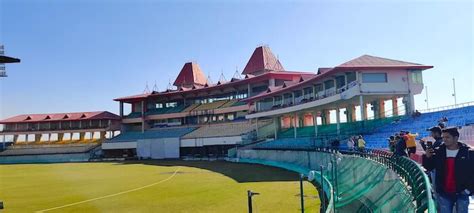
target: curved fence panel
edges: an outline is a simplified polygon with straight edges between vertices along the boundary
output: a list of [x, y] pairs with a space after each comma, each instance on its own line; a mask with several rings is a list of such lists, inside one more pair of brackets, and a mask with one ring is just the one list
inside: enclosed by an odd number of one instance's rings
[[[352, 152], [347, 152], [343, 154], [329, 150], [264, 150], [242, 149], [237, 151], [237, 158], [242, 162], [251, 162], [280, 167], [304, 174], [314, 170], [319, 176], [323, 174], [323, 180], [328, 180], [327, 186], [332, 186], [330, 191], [323, 190], [330, 201], [327, 211], [334, 212], [426, 212], [436, 212], [433, 199], [431, 197], [431, 189], [426, 175], [416, 163], [407, 158], [393, 158], [381, 152], [360, 153]], [[321, 177], [315, 182], [321, 186]]]

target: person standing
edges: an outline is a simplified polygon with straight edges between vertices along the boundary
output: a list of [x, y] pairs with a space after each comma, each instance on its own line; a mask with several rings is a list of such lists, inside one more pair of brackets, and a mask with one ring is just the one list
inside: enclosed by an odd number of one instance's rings
[[[432, 144], [432, 148], [435, 149], [441, 145], [443, 141], [441, 135], [442, 135], [442, 131], [440, 127], [439, 126], [435, 126], [428, 129], [426, 130], [430, 131], [430, 136], [436, 141]], [[425, 152], [427, 149], [427, 145], [426, 145], [424, 140], [420, 140], [420, 144]]]
[[406, 142], [404, 138], [403, 139], [403, 135], [401, 132], [400, 136], [396, 136], [395, 139], [396, 143], [394, 155], [400, 157], [405, 156], [403, 157], [407, 157], [408, 156], [406, 152]]
[[457, 128], [453, 128], [447, 128], [442, 131], [443, 144], [435, 149], [429, 148], [423, 156], [423, 166], [429, 171], [436, 170], [436, 195], [440, 213], [452, 213], [455, 207], [457, 213], [468, 213], [469, 197], [474, 191], [474, 152], [465, 144], [458, 141], [459, 135]]
[[408, 152], [408, 156], [412, 156], [411, 155], [416, 153], [416, 136], [417, 138], [418, 134], [412, 134], [408, 131], [406, 131], [405, 134], [404, 139], [405, 139]]
[[362, 136], [363, 135], [359, 135], [358, 143], [358, 147], [360, 152], [365, 152], [365, 149], [366, 143]]
[[354, 149], [354, 141], [353, 137], [350, 137], [347, 142], [347, 146], [349, 151], [353, 151]]

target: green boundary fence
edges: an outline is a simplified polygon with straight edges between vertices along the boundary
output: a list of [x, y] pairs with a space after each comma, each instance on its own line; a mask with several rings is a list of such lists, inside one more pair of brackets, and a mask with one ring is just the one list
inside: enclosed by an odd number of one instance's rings
[[[326, 199], [322, 203], [324, 212], [394, 212], [436, 212], [435, 204], [431, 194], [431, 187], [428, 178], [421, 167], [415, 162], [407, 158], [393, 158], [388, 152], [373, 150], [364, 153], [354, 152], [346, 152], [342, 153], [327, 149], [305, 150], [261, 150], [239, 149], [237, 154], [239, 162], [250, 163], [255, 163], [278, 167], [308, 175], [311, 171], [315, 177], [314, 183], [323, 189]], [[321, 180], [321, 171], [323, 175]]]

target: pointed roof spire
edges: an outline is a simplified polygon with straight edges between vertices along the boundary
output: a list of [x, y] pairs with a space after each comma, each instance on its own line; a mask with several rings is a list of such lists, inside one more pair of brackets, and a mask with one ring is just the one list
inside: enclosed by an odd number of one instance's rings
[[223, 70], [221, 70], [221, 74], [219, 80], [220, 84], [221, 83], [227, 82], [227, 81], [223, 73]]
[[243, 75], [248, 74], [256, 74], [256, 75], [269, 71], [283, 71], [284, 69], [282, 65], [275, 55], [272, 53], [271, 49], [267, 46], [258, 46], [254, 51], [242, 73]]
[[210, 73], [209, 72], [207, 79], [207, 83], [205, 83], [209, 85], [213, 84], [213, 81], [212, 81]]
[[155, 91], [159, 91], [159, 89], [157, 85], [156, 81], [155, 79], [155, 83], [152, 90]]
[[236, 65], [236, 69], [234, 74], [232, 78], [233, 79], [241, 79], [242, 78], [241, 74], [240, 74], [237, 66]]
[[189, 63], [185, 63], [174, 83], [173, 85], [178, 87], [185, 86], [201, 85], [205, 85], [206, 83], [206, 79], [198, 64], [194, 62], [187, 62]]
[[146, 82], [146, 86], [143, 92], [145, 94], [150, 93], [149, 86], [148, 87], [148, 82]]

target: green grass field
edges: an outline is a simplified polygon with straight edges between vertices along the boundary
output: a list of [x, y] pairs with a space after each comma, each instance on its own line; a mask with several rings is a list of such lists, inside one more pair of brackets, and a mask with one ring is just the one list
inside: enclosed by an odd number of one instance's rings
[[[5, 210], [1, 212], [37, 212], [43, 210], [47, 212], [191, 212], [247, 212], [247, 190], [252, 190], [262, 194], [254, 197], [254, 212], [299, 212], [300, 208], [298, 175], [281, 169], [258, 165], [233, 163], [218, 161], [213, 162], [197, 161], [136, 161], [132, 162], [83, 163], [41, 164], [0, 165], [0, 200], [4, 201]], [[316, 189], [311, 183], [305, 182], [304, 186], [305, 194], [305, 211], [319, 212], [319, 200]]]

